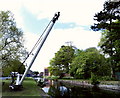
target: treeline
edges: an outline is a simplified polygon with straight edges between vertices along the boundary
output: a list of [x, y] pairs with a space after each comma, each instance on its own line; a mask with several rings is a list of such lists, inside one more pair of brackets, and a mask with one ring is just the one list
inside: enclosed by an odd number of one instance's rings
[[74, 47], [70, 46], [62, 46], [58, 52], [56, 54], [55, 52], [55, 57], [50, 61], [50, 65], [49, 69], [52, 75], [62, 76], [60, 75], [63, 73], [68, 73], [72, 76], [76, 78], [80, 78], [85, 79], [91, 78], [92, 76], [97, 77], [95, 76], [103, 78], [105, 77], [110, 79], [115, 77], [117, 71], [119, 74], [120, 70], [120, 1], [118, 2], [105, 2], [103, 6], [104, 7], [103, 10], [98, 13], [95, 14], [94, 19], [96, 21], [97, 21], [92, 27], [91, 25], [91, 29], [95, 31], [101, 30], [102, 37], [98, 45], [100, 47], [100, 51], [93, 47], [85, 50], [75, 50]]
[[92, 74], [102, 77], [106, 76], [110, 77], [111, 75], [111, 68], [109, 63], [109, 61], [110, 63], [109, 58], [105, 58], [105, 56], [104, 55], [100, 53], [100, 51], [93, 47], [91, 48], [89, 48], [85, 50], [74, 49], [74, 47], [72, 46], [61, 46], [60, 50], [56, 53], [55, 52], [55, 57], [50, 61], [50, 65], [49, 69], [51, 74], [56, 76], [60, 76], [62, 79], [62, 75], [65, 73], [68, 73], [69, 74], [75, 78], [87, 79], [91, 78], [91, 74]]

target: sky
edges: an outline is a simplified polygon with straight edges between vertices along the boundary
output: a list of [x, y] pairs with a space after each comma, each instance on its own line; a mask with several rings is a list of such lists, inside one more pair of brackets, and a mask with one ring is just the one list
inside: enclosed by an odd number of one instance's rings
[[[60, 16], [58, 20], [56, 22], [42, 48], [31, 68], [31, 70], [40, 72], [44, 70], [44, 68], [49, 66], [49, 61], [54, 57], [55, 53], [59, 50], [62, 45], [67, 45], [66, 41], [67, 42], [72, 42], [72, 46], [73, 45], [79, 49], [86, 49], [90, 47], [95, 47], [97, 48], [98, 43], [100, 40], [101, 35], [100, 31], [98, 32], [92, 31], [89, 27], [95, 23], [93, 19], [95, 14], [103, 9], [103, 5], [105, 1], [106, 0], [0, 0], [0, 10], [5, 11], [10, 10], [14, 15], [15, 20], [17, 24], [17, 27], [21, 29], [24, 33], [23, 37], [25, 41], [24, 44], [28, 52], [29, 51], [30, 51], [50, 21], [56, 12], [60, 12]], [[29, 64], [35, 53], [34, 51], [32, 56], [27, 60], [25, 64], [29, 65]]]

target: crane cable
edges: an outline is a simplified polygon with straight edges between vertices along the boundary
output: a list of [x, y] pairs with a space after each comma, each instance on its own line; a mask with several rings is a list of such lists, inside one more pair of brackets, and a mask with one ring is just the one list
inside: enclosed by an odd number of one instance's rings
[[40, 43], [44, 34], [45, 34], [45, 32], [49, 26], [52, 21], [53, 20], [51, 20], [45, 29], [42, 34], [37, 41], [31, 51], [30, 51], [25, 59], [21, 64], [18, 69], [20, 69], [23, 64], [25, 63], [28, 58], [32, 53], [35, 49]]

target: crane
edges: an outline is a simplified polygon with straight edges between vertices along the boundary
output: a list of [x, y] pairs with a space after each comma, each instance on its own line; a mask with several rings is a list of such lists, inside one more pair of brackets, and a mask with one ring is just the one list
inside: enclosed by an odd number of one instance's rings
[[[24, 81], [25, 77], [33, 64], [36, 58], [42, 47], [48, 36], [56, 21], [56, 19], [57, 21], [60, 15], [60, 12], [57, 12], [49, 23], [48, 25], [39, 39], [35, 45], [32, 50], [29, 54], [26, 59], [27, 59], [32, 52], [34, 48], [35, 48], [37, 44], [39, 44], [38, 48], [36, 52], [29, 65], [26, 69], [23, 75], [22, 76], [17, 72], [11, 72], [12, 80], [11, 84], [10, 84], [9, 88], [13, 89], [12, 90], [21, 88], [22, 86], [22, 82]], [[17, 76], [16, 81], [15, 81], [14, 77]]]

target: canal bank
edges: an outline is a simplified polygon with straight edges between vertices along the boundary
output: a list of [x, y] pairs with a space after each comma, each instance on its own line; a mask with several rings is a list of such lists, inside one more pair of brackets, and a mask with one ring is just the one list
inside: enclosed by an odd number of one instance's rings
[[[107, 90], [115, 92], [119, 92], [120, 94], [120, 81], [117, 81], [114, 83], [113, 84], [109, 82], [106, 83], [104, 80], [104, 82], [102, 81], [98, 86], [100, 89]], [[72, 80], [59, 80], [59, 82], [65, 83], [65, 84], [73, 86], [78, 86], [88, 88], [93, 88], [94, 86], [88, 81]], [[117, 84], [117, 82], [118, 82], [118, 83]]]

